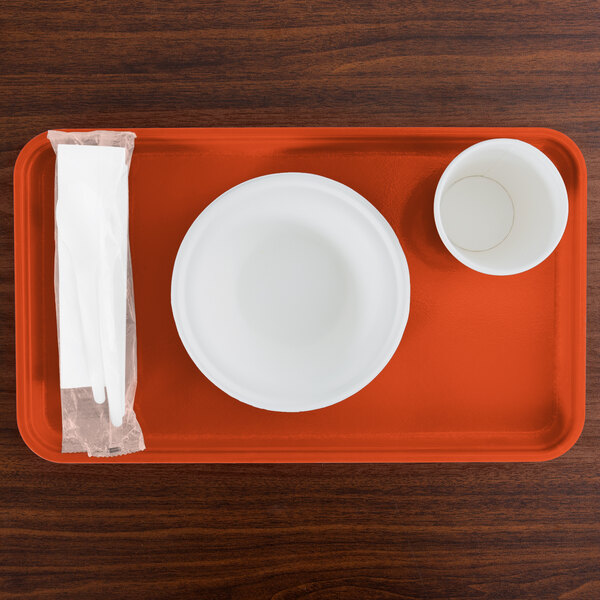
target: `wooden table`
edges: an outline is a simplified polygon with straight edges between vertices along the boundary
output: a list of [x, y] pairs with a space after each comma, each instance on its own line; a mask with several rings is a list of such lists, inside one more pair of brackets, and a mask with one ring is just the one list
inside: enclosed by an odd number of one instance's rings
[[[0, 365], [0, 599], [180, 598], [253, 600], [558, 598], [565, 600], [600, 598], [600, 302], [600, 2], [594, 1], [498, 2], [372, 1], [326, 3], [318, 0], [210, 2], [4, 1], [0, 6]], [[555, 127], [571, 136], [583, 151], [589, 170], [588, 411], [585, 429], [577, 445], [560, 459], [541, 464], [133, 466], [60, 466], [39, 460], [21, 441], [15, 420], [12, 235], [12, 169], [20, 148], [34, 135], [49, 128], [78, 127], [211, 126], [358, 125], [420, 126], [511, 125]]]

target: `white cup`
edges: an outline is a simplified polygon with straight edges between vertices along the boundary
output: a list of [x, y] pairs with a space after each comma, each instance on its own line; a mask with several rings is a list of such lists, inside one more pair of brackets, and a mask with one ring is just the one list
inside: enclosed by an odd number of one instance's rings
[[539, 264], [551, 254], [558, 244], [564, 232], [568, 216], [568, 196], [564, 182], [558, 170], [549, 158], [534, 146], [518, 140], [498, 138], [480, 142], [466, 149], [451, 162], [440, 179], [435, 193], [434, 214], [437, 230], [444, 244], [454, 257], [467, 266], [479, 272], [494, 275], [510, 275], [526, 271]]

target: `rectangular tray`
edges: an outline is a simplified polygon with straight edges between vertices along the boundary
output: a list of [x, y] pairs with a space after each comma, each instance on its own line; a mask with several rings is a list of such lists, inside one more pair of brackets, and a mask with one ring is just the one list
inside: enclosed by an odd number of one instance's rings
[[[17, 419], [22, 438], [40, 457], [57, 462], [295, 462], [534, 461], [555, 458], [574, 444], [583, 428], [585, 401], [586, 179], [584, 159], [572, 140], [555, 130], [526, 128], [302, 128], [216, 129], [138, 129], [130, 176], [130, 232], [138, 332], [138, 384], [135, 408], [146, 439], [147, 451], [122, 457], [95, 459], [82, 454], [62, 454], [57, 340], [53, 283], [54, 230], [53, 219], [54, 154], [44, 132], [29, 142], [18, 156], [14, 176]], [[376, 206], [393, 226], [407, 257], [411, 279], [411, 314], [399, 349], [383, 372], [365, 389], [338, 405], [307, 413], [286, 414], [261, 411], [230, 398], [205, 379], [187, 355], [179, 339], [171, 313], [170, 282], [173, 264], [181, 240], [198, 213], [225, 190], [249, 178], [280, 171], [310, 172], [333, 178], [356, 190]], [[538, 267], [519, 275], [504, 277], [482, 275], [461, 265], [446, 251], [435, 230], [432, 207], [436, 183], [451, 159], [474, 142], [496, 137], [518, 138], [536, 146], [553, 160], [565, 180], [571, 206], [566, 232], [556, 251]]]

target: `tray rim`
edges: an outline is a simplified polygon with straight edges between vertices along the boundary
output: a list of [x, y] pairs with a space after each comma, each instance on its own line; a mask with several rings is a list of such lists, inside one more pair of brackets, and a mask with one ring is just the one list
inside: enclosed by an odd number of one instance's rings
[[[561, 146], [575, 164], [577, 180], [582, 190], [582, 219], [584, 226], [581, 253], [577, 258], [584, 262], [578, 289], [578, 317], [573, 336], [577, 367], [574, 372], [574, 396], [582, 399], [574, 404], [571, 426], [565, 435], [546, 449], [458, 450], [445, 448], [421, 450], [360, 449], [354, 446], [343, 450], [318, 448], [249, 450], [241, 449], [200, 449], [175, 459], [169, 456], [179, 450], [164, 451], [148, 460], [149, 451], [111, 458], [92, 458], [82, 453], [64, 454], [48, 446], [27, 417], [31, 408], [31, 390], [27, 385], [31, 364], [27, 352], [31, 345], [31, 333], [28, 328], [27, 315], [31, 300], [27, 279], [30, 272], [23, 237], [24, 228], [29, 242], [29, 228], [24, 204], [27, 176], [38, 154], [50, 147], [44, 130], [24, 145], [16, 160], [13, 175], [14, 201], [14, 251], [16, 407], [18, 429], [25, 444], [42, 459], [61, 464], [127, 463], [135, 464], [262, 463], [348, 463], [391, 462], [398, 463], [421, 462], [539, 462], [557, 458], [569, 450], [579, 439], [585, 422], [586, 371], [587, 218], [587, 170], [582, 152], [572, 139], [556, 129], [541, 127], [293, 127], [209, 127], [171, 128], [111, 128], [111, 130], [143, 133], [145, 140], [169, 138], [172, 132], [191, 140], [208, 133], [207, 139], [247, 136], [276, 139], [302, 138], [325, 139], [355, 139], [363, 141], [367, 138], [445, 136], [453, 139], [464, 136], [515, 137], [532, 134], [548, 139]], [[93, 131], [100, 128], [77, 128], [64, 131]], [[435, 437], [452, 436], [454, 432], [436, 432]], [[478, 432], [466, 432], [474, 436]]]

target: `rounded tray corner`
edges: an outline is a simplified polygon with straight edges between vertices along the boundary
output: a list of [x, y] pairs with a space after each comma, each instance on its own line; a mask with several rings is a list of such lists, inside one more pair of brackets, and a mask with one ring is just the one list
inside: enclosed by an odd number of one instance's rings
[[47, 131], [43, 131], [31, 138], [22, 148], [19, 153], [15, 162], [14, 172], [16, 177], [25, 166], [30, 161], [35, 157], [37, 153], [51, 145], [47, 137]]
[[31, 424], [29, 420], [25, 419], [20, 410], [17, 410], [17, 427], [22, 440], [32, 453], [45, 461], [57, 464], [64, 462], [61, 458], [62, 455], [51, 448], [45, 445], [44, 441], [34, 433], [30, 426]]
[[587, 177], [587, 168], [585, 159], [581, 150], [574, 140], [566, 134], [554, 128], [537, 128], [538, 131], [547, 139], [551, 140], [563, 149], [563, 151], [571, 157], [575, 165], [580, 169], [582, 176]]
[[564, 455], [575, 446], [581, 435], [585, 424], [585, 411], [581, 415], [577, 415], [573, 420], [571, 424], [563, 435], [559, 435], [554, 443], [544, 450], [540, 459], [542, 461], [548, 461], [556, 459]]

